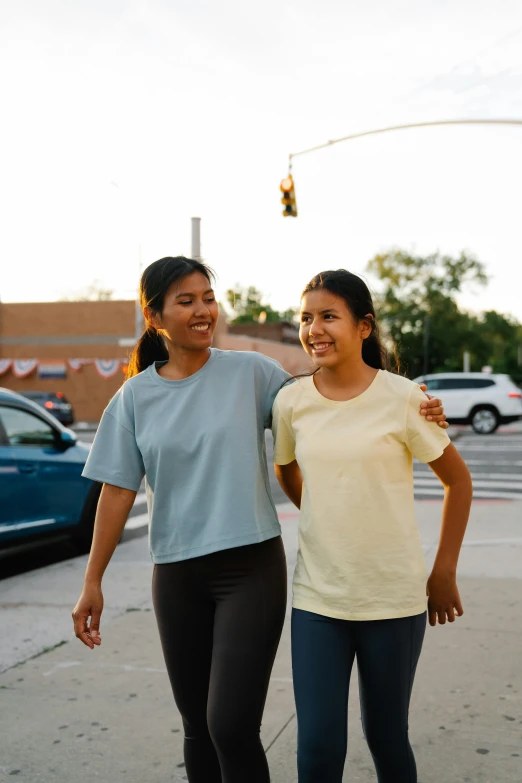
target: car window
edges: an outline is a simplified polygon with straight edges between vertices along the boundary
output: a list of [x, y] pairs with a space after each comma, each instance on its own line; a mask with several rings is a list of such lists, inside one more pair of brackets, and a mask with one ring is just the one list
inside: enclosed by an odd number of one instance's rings
[[467, 378], [443, 378], [439, 379], [430, 379], [428, 382], [428, 391], [437, 390], [459, 390], [474, 389], [490, 387], [495, 385], [495, 381], [491, 379]]
[[51, 425], [29, 412], [12, 407], [0, 406], [0, 415], [10, 446], [50, 446], [55, 444], [56, 440], [55, 430]]

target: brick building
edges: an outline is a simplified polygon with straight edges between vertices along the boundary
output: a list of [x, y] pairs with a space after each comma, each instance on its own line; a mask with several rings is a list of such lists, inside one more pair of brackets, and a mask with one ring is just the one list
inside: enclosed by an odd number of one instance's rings
[[[134, 301], [84, 301], [80, 302], [16, 303], [0, 304], [0, 386], [19, 391], [36, 390], [62, 392], [73, 406], [77, 421], [98, 421], [107, 403], [125, 379], [124, 368], [136, 339], [136, 305]], [[214, 341], [214, 346], [227, 350], [255, 350], [276, 359], [291, 373], [296, 373], [310, 365], [301, 347], [282, 342], [282, 331], [277, 339], [263, 339], [262, 325], [251, 335], [231, 334], [223, 316], [219, 321]], [[32, 370], [32, 364], [20, 360], [36, 360], [37, 364]]]

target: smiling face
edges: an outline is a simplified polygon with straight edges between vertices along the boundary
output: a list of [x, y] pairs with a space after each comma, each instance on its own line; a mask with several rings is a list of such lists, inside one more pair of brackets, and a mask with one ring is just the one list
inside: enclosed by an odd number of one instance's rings
[[345, 362], [361, 361], [363, 340], [371, 334], [371, 322], [366, 320], [357, 321], [349, 309], [344, 299], [331, 293], [325, 289], [315, 289], [304, 294], [301, 303], [300, 330], [300, 340], [305, 350], [311, 357], [316, 366], [333, 369]]
[[195, 351], [206, 349], [210, 347], [219, 315], [219, 308], [211, 285], [208, 279], [200, 271], [188, 275], [170, 286], [165, 296], [161, 314], [153, 312], [149, 306], [144, 309], [144, 315], [148, 322], [161, 332], [167, 339], [172, 348]]

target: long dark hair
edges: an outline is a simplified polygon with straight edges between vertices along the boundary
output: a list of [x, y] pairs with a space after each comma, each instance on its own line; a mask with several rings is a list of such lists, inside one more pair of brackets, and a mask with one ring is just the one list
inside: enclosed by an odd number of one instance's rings
[[[214, 278], [214, 273], [207, 265], [200, 261], [179, 256], [177, 257], [165, 257], [150, 264], [142, 273], [139, 292], [141, 308], [148, 307], [156, 314], [161, 314], [163, 310], [165, 295], [172, 284], [195, 272], [203, 274], [212, 286]], [[128, 364], [127, 379], [139, 373], [157, 361], [168, 361], [169, 355], [164, 339], [153, 326], [147, 325], [132, 353]]]

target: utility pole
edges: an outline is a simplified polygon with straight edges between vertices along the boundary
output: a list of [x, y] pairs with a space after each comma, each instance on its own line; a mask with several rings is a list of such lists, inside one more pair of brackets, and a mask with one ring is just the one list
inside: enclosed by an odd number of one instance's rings
[[430, 316], [426, 315], [424, 322], [424, 351], [423, 374], [425, 377], [428, 373], [429, 367], [429, 352], [430, 330]]
[[[137, 342], [140, 338], [144, 329], [144, 321], [140, 299], [140, 292], [138, 288], [135, 304], [135, 338]], [[140, 241], [138, 249], [138, 259], [139, 277], [141, 278], [143, 262], [142, 261], [142, 247]]]
[[201, 217], [191, 217], [191, 233], [192, 237], [191, 250], [191, 258], [195, 260], [201, 260]]

